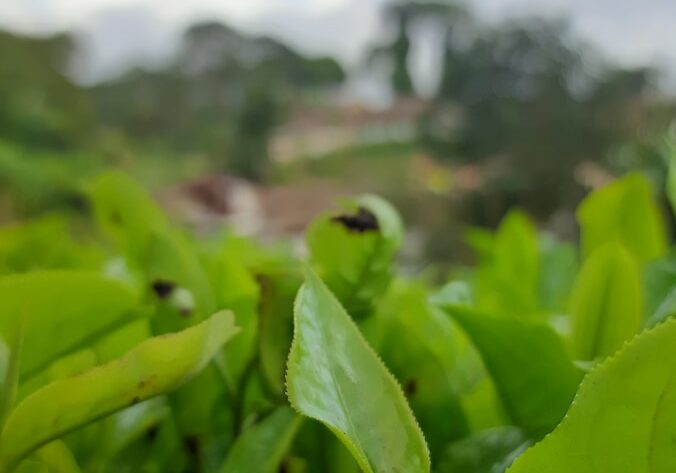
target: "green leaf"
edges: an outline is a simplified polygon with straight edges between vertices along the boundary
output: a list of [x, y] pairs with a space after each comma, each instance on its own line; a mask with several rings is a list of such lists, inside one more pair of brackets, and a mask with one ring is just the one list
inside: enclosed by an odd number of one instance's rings
[[566, 417], [553, 433], [524, 453], [510, 469], [508, 473], [596, 473], [601, 472], [666, 473], [676, 471], [676, 373], [676, 320], [671, 319], [659, 326], [638, 336], [614, 356], [596, 367], [584, 380]]
[[550, 314], [563, 314], [567, 313], [570, 295], [578, 269], [578, 257], [576, 247], [571, 243], [559, 241], [552, 236], [545, 234], [540, 237], [540, 264], [539, 293], [540, 307]]
[[581, 227], [582, 251], [585, 258], [589, 257], [596, 249], [611, 241], [619, 240], [639, 261], [644, 262], [652, 260], [664, 255], [667, 245], [665, 226], [660, 210], [653, 196], [650, 184], [645, 177], [638, 174], [630, 174], [590, 194], [578, 208], [577, 215]]
[[510, 212], [502, 221], [493, 241], [492, 253], [479, 268], [475, 283], [477, 304], [485, 311], [504, 313], [520, 317], [530, 317], [538, 312], [538, 289], [540, 269], [540, 258], [536, 231], [532, 222], [523, 212], [516, 210]]
[[524, 429], [529, 436], [536, 438], [552, 430], [563, 417], [575, 394], [581, 375], [567, 355], [562, 341], [550, 327], [542, 323], [507, 317], [490, 316], [476, 313], [460, 307], [446, 307], [446, 309], [466, 332], [480, 353], [488, 371], [492, 377], [508, 414], [516, 425]]
[[650, 327], [654, 326], [672, 316], [676, 315], [676, 287], [674, 287], [665, 298], [648, 320], [646, 325]]
[[676, 260], [672, 253], [667, 258], [653, 262], [645, 266], [643, 273], [643, 288], [645, 303], [645, 310], [646, 318], [644, 326], [651, 327], [672, 315], [676, 314]]
[[307, 232], [307, 241], [313, 265], [331, 290], [347, 309], [353, 317], [360, 318], [369, 314], [374, 303], [385, 291], [392, 277], [392, 259], [402, 240], [402, 225], [396, 210], [389, 204], [377, 196], [367, 195], [346, 203], [344, 212], [340, 214], [331, 213], [321, 216], [312, 223]]
[[501, 223], [495, 238], [494, 255], [494, 261], [495, 269], [500, 278], [511, 279], [517, 277], [521, 287], [526, 288], [530, 291], [536, 287], [539, 269], [539, 259], [537, 235], [533, 224], [528, 216], [521, 211], [513, 210], [508, 213]]
[[301, 424], [302, 419], [289, 407], [280, 407], [261, 422], [245, 431], [237, 440], [232, 447], [220, 473], [278, 473], [280, 465], [294, 438]]
[[115, 241], [133, 266], [141, 270], [145, 276], [147, 284], [151, 284], [159, 280], [188, 289], [197, 301], [197, 310], [200, 316], [193, 320], [199, 320], [216, 310], [215, 298], [207, 275], [192, 244], [182, 233], [171, 227], [163, 213], [141, 186], [128, 176], [118, 172], [101, 174], [91, 186], [90, 193], [99, 225], [105, 233]]
[[102, 458], [109, 460], [152, 428], [155, 427], [170, 414], [170, 409], [165, 398], [161, 397], [152, 398], [120, 411], [106, 419], [105, 426], [105, 433], [102, 437], [103, 447]]
[[[469, 433], [468, 423], [460, 405], [459, 394], [470, 383], [466, 372], [466, 356], [460, 349], [468, 344], [461, 330], [453, 326], [453, 322], [444, 313], [429, 305], [426, 288], [418, 283], [406, 283], [397, 281], [380, 304], [375, 315], [365, 322], [375, 327], [370, 331], [368, 326], [364, 327], [367, 338], [380, 355], [385, 363], [404, 388], [405, 395], [423, 431], [433, 459], [450, 442], [465, 436]], [[379, 341], [367, 335], [377, 329]], [[439, 418], [444, 418], [445, 422], [439, 422]]]
[[434, 473], [503, 473], [517, 456], [528, 446], [528, 442], [521, 430], [514, 427], [501, 427], [479, 432], [448, 446]]
[[49, 443], [36, 451], [33, 456], [35, 460], [45, 467], [48, 473], [80, 473], [80, 469], [73, 455], [64, 442], [58, 440]]
[[123, 408], [159, 394], [175, 389], [201, 370], [220, 349], [227, 340], [237, 332], [232, 314], [223, 312], [215, 315], [203, 323], [179, 333], [149, 339], [118, 359], [77, 376], [56, 381], [38, 390], [20, 402], [10, 415], [0, 436], [0, 472], [9, 471], [17, 462], [37, 448], [69, 432]]
[[627, 340], [631, 339], [640, 329], [643, 323], [643, 301], [640, 271], [632, 255], [617, 242], [612, 242], [599, 248], [585, 261], [575, 282], [571, 298], [572, 331], [571, 338], [573, 356], [579, 360], [592, 360], [612, 354]]
[[260, 302], [260, 287], [253, 276], [234, 254], [225, 252], [212, 258], [213, 267], [211, 273], [211, 279], [214, 283], [215, 292], [219, 299], [219, 305], [233, 311], [237, 318], [237, 323], [241, 330], [240, 334], [229, 346], [229, 355], [225, 362], [225, 366], [231, 385], [235, 385], [240, 378], [246, 366], [255, 355], [257, 350], [256, 341], [258, 330], [258, 313]]
[[10, 339], [22, 320], [24, 324], [24, 349], [21, 362], [22, 377], [32, 374], [45, 367], [52, 360], [89, 342], [128, 321], [133, 317], [132, 310], [136, 304], [136, 296], [119, 283], [108, 279], [96, 273], [79, 271], [50, 271], [0, 277], [0, 336]]
[[343, 307], [319, 278], [308, 269], [305, 283], [299, 291], [295, 305], [294, 325], [295, 333], [288, 362], [287, 381], [288, 398], [295, 409], [306, 416], [321, 421], [346, 445], [363, 470], [368, 473], [402, 472], [413, 473], [430, 471], [430, 459], [425, 441], [400, 387], [368, 344]]
[[168, 228], [168, 223], [162, 212], [152, 200], [141, 186], [128, 176], [120, 172], [108, 172], [98, 176], [90, 186], [89, 193], [94, 204], [95, 215], [100, 226], [108, 236], [124, 249], [125, 254], [133, 255], [134, 259], [142, 259], [153, 231]]
[[301, 277], [294, 272], [288, 271], [278, 274], [263, 274], [258, 276], [261, 287], [260, 314], [260, 332], [259, 355], [262, 373], [270, 386], [278, 395], [283, 396], [285, 391], [284, 379], [286, 370], [286, 364], [293, 336], [293, 301], [301, 283]]
[[102, 250], [74, 239], [66, 216], [51, 215], [34, 220], [24, 221], [18, 224], [4, 227], [0, 229], [0, 273], [6, 274], [58, 268], [82, 268], [99, 266], [103, 259]]

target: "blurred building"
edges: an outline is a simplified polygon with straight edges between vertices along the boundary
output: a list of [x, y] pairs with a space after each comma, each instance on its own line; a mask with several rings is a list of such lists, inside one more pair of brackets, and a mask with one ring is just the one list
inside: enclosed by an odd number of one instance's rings
[[372, 109], [361, 105], [341, 106], [334, 107], [328, 106], [300, 107], [291, 111], [288, 120], [274, 132], [270, 142], [270, 155], [275, 162], [288, 162], [301, 157], [316, 157], [350, 147], [375, 144], [405, 142], [409, 142], [416, 138], [418, 120], [429, 108], [429, 103], [423, 99], [412, 97], [396, 99], [389, 107], [382, 109]]

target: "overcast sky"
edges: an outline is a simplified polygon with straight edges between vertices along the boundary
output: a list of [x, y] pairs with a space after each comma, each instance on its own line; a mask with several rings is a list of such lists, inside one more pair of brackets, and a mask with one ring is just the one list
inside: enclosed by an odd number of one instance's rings
[[[27, 33], [44, 33], [66, 29], [73, 30], [88, 39], [87, 65], [93, 77], [111, 74], [123, 64], [134, 63], [152, 64], [171, 54], [184, 27], [195, 20], [219, 19], [243, 30], [273, 35], [308, 53], [333, 55], [349, 66], [357, 63], [367, 44], [375, 41], [382, 30], [380, 8], [386, 0], [0, 0], [0, 27]], [[616, 61], [630, 65], [657, 64], [670, 71], [676, 78], [676, 0], [473, 0], [466, 2], [485, 21], [496, 21], [506, 17], [527, 14], [564, 15], [570, 18], [575, 30]]]

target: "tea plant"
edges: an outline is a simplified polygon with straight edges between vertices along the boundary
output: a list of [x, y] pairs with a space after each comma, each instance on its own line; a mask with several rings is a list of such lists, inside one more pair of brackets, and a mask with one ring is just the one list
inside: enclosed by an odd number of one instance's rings
[[0, 472], [157, 472], [272, 473], [276, 472], [527, 473], [589, 472], [666, 473], [676, 472], [676, 261], [669, 250], [665, 224], [646, 178], [628, 175], [589, 195], [578, 209], [581, 249], [537, 232], [529, 217], [514, 210], [494, 233], [474, 228], [467, 236], [477, 255], [477, 266], [455, 270], [446, 284], [436, 288], [426, 277], [397, 277], [395, 258], [404, 236], [397, 211], [380, 198], [365, 195], [317, 217], [307, 230], [308, 261], [300, 263], [286, 246], [264, 246], [226, 232], [197, 239], [171, 223], [143, 190], [126, 176], [109, 172], [82, 187], [91, 211], [84, 215], [53, 215], [0, 230]]

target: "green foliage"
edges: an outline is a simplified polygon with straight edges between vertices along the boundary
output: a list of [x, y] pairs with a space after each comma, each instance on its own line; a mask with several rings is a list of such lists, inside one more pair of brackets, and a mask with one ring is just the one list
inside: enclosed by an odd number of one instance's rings
[[288, 407], [280, 407], [271, 414], [264, 420], [255, 426], [244, 432], [234, 444], [220, 473], [274, 473], [278, 472], [283, 459], [301, 424], [301, 418]]
[[488, 430], [475, 434], [448, 446], [435, 473], [485, 473], [495, 471], [504, 471], [519, 454], [528, 446], [528, 442], [521, 431], [517, 428], [511, 427], [504, 427]]
[[636, 262], [625, 248], [617, 242], [612, 242], [595, 250], [582, 266], [571, 297], [572, 351], [577, 360], [592, 360], [612, 354], [639, 331], [643, 323], [643, 299], [639, 268]]
[[526, 321], [502, 316], [489, 316], [473, 312], [463, 308], [450, 306], [447, 310], [465, 331], [479, 351], [499, 393], [506, 410], [513, 422], [533, 438], [538, 438], [553, 429], [563, 417], [576, 391], [581, 375], [567, 355], [562, 342], [551, 328], [539, 322]]
[[[499, 311], [526, 318], [536, 316], [538, 309], [538, 283], [540, 274], [540, 256], [536, 232], [534, 226], [528, 217], [520, 211], [512, 211], [503, 220], [494, 238], [486, 249], [489, 251], [477, 272], [476, 290], [477, 304], [489, 312]], [[514, 278], [515, 273], [520, 278]]]
[[10, 341], [18, 329], [25, 333], [24, 351], [21, 357], [21, 371], [24, 376], [34, 374], [55, 359], [90, 343], [92, 339], [102, 336], [130, 321], [134, 316], [133, 310], [138, 302], [132, 292], [119, 283], [92, 272], [70, 271], [50, 271], [0, 277], [0, 336]]
[[1, 434], [2, 442], [0, 449], [0, 471], [9, 471], [35, 449], [71, 431], [125, 407], [174, 389], [203, 369], [228, 339], [237, 333], [232, 314], [220, 313], [201, 324], [178, 334], [145, 341], [122, 358], [74, 377], [65, 378], [54, 382], [34, 392], [16, 406], [7, 419]]
[[673, 471], [676, 467], [676, 451], [673, 441], [676, 431], [676, 386], [673, 382], [676, 370], [673, 360], [676, 355], [676, 320], [672, 319], [656, 328], [639, 336], [610, 359], [596, 367], [583, 382], [572, 406], [565, 419], [552, 433], [517, 460], [509, 473], [590, 472], [607, 471], [644, 473]]
[[606, 243], [617, 239], [641, 262], [649, 261], [663, 256], [667, 248], [664, 224], [660, 211], [653, 198], [649, 182], [642, 175], [632, 174], [624, 177], [588, 196], [580, 206], [577, 213], [581, 228], [581, 246], [585, 258], [590, 256], [594, 250]]
[[[350, 200], [342, 213], [320, 214], [307, 230], [309, 265], [300, 264], [287, 247], [274, 248], [228, 234], [199, 238], [172, 224], [143, 188], [122, 173], [106, 173], [83, 185], [92, 214], [51, 214], [0, 231], [3, 254], [0, 281], [0, 472], [38, 473], [166, 473], [385, 472], [490, 473], [519, 472], [597, 471], [668, 472], [674, 470], [674, 372], [676, 272], [647, 181], [632, 175], [590, 195], [580, 209], [584, 258], [579, 268], [576, 246], [541, 234], [522, 211], [510, 212], [495, 233], [475, 228], [468, 239], [478, 252], [478, 268], [462, 271], [439, 287], [423, 278], [398, 277], [394, 261], [404, 235], [399, 215], [387, 202], [373, 195]], [[51, 231], [71, 237], [64, 242], [50, 237]]]
[[[460, 404], [460, 396], [469, 386], [471, 373], [464, 373], [462, 336], [445, 314], [438, 311], [427, 302], [427, 292], [422, 284], [409, 284], [397, 282], [380, 305], [379, 310], [364, 328], [370, 343], [378, 352], [387, 366], [403, 387], [407, 398], [425, 436], [432, 455], [436, 455], [450, 442], [466, 436], [469, 431], [468, 422]], [[447, 422], [439, 423], [439, 417], [444, 417]]]

